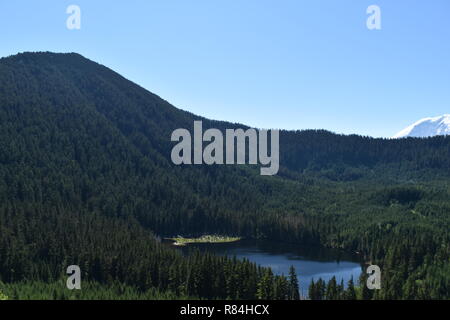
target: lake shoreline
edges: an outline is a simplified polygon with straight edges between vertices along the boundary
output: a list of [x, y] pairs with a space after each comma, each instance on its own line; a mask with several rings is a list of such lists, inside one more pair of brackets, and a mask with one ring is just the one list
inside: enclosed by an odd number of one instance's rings
[[163, 238], [166, 240], [173, 241], [172, 245], [175, 246], [186, 246], [190, 244], [207, 244], [230, 243], [239, 241], [243, 239], [244, 238], [238, 237], [234, 237], [214, 235], [203, 235], [203, 236], [195, 238], [187, 238], [179, 236], [178, 237], [170, 238]]
[[187, 255], [198, 250], [212, 254], [222, 256], [244, 260], [254, 263], [258, 266], [270, 268], [275, 275], [287, 275], [291, 266], [295, 267], [300, 284], [302, 296], [307, 296], [308, 287], [312, 280], [316, 281], [320, 279], [328, 282], [335, 275], [337, 282], [343, 281], [345, 286], [347, 285], [349, 280], [352, 279], [357, 283], [364, 269], [364, 262], [360, 255], [358, 255], [353, 252], [335, 248], [329, 248], [321, 246], [300, 245], [282, 241], [275, 241], [245, 238], [238, 241], [217, 243], [201, 243], [197, 242], [182, 246], [173, 246], [173, 242], [165, 244], [175, 247], [183, 253]]
[[[265, 242], [270, 242], [277, 243], [280, 245], [306, 247], [314, 248], [319, 250], [323, 249], [328, 250], [332, 250], [340, 252], [343, 254], [348, 254], [359, 257], [359, 262], [363, 265], [369, 265], [372, 263], [367, 260], [365, 256], [362, 252], [354, 250], [348, 250], [338, 247], [325, 246], [320, 244], [303, 244], [290, 241], [280, 240], [273, 240], [265, 238], [239, 237], [235, 237], [215, 235], [205, 235], [198, 237], [184, 237], [180, 236], [174, 237], [165, 237], [161, 239], [171, 242], [171, 246], [178, 247], [185, 247], [189, 245], [196, 244], [222, 244], [229, 243], [246, 241]], [[217, 239], [212, 241], [201, 239], [205, 237], [217, 237]]]

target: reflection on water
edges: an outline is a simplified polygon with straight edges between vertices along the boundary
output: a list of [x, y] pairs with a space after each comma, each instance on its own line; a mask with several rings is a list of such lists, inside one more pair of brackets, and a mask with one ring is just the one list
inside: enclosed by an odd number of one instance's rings
[[288, 274], [290, 266], [293, 265], [297, 272], [303, 296], [307, 294], [307, 289], [312, 279], [317, 280], [321, 278], [326, 281], [330, 280], [334, 275], [339, 283], [343, 279], [346, 285], [352, 276], [356, 284], [362, 271], [361, 262], [358, 256], [337, 250], [318, 247], [306, 247], [283, 243], [267, 241], [243, 240], [232, 243], [204, 244], [192, 244], [182, 249], [186, 251], [195, 248], [220, 255], [235, 256], [238, 258], [245, 258], [262, 266], [269, 267], [277, 274]]

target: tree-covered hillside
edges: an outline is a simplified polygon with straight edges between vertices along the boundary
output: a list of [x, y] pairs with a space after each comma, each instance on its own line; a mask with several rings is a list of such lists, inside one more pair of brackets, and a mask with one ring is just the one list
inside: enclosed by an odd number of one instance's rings
[[[271, 271], [249, 263], [197, 253], [187, 256], [160, 244], [154, 236], [199, 235], [213, 233], [326, 246], [361, 252], [366, 260], [380, 265], [384, 271], [384, 286], [374, 298], [449, 298], [450, 137], [391, 140], [354, 136], [343, 136], [324, 131], [280, 132], [280, 173], [273, 177], [262, 177], [255, 166], [174, 166], [170, 159], [172, 131], [178, 128], [192, 128], [194, 120], [202, 120], [204, 128], [233, 128], [245, 126], [205, 119], [179, 109], [107, 68], [75, 54], [26, 53], [0, 59], [0, 280], [11, 287], [32, 288], [46, 282], [50, 287], [63, 276], [67, 265], [78, 264], [92, 282], [112, 287], [118, 283], [145, 292], [165, 296], [212, 298], [286, 298], [291, 290], [287, 277], [274, 277]], [[4, 290], [0, 287], [10, 298], [15, 295]]]

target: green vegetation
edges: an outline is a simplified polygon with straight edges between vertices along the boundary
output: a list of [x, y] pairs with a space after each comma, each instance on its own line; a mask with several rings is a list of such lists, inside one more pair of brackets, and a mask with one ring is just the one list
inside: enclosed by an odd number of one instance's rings
[[136, 287], [126, 285], [119, 283], [114, 283], [106, 285], [95, 282], [83, 282], [82, 290], [67, 290], [65, 280], [48, 283], [37, 281], [26, 281], [9, 284], [0, 283], [0, 288], [9, 294], [11, 300], [102, 300], [156, 300], [179, 299], [195, 299], [195, 297], [188, 297], [173, 293], [169, 291], [160, 292], [155, 288], [150, 288], [147, 290], [142, 290]]
[[235, 242], [240, 240], [243, 238], [237, 237], [233, 237], [214, 235], [203, 235], [203, 236], [196, 238], [188, 238], [180, 237], [172, 238], [168, 238], [166, 239], [174, 241], [173, 245], [178, 246], [186, 246], [187, 244], [196, 243], [220, 243]]
[[3, 291], [0, 291], [0, 301], [8, 300], [8, 296], [6, 296], [6, 295], [1, 292]]
[[[360, 252], [364, 259], [382, 268], [382, 289], [374, 293], [355, 288], [356, 297], [379, 299], [450, 299], [450, 233], [450, 137], [392, 140], [337, 135], [324, 131], [282, 131], [280, 135], [280, 170], [277, 177], [263, 177], [256, 166], [174, 166], [170, 159], [172, 130], [179, 128], [192, 128], [194, 120], [202, 119], [204, 130], [214, 127], [223, 130], [242, 126], [200, 118], [181, 110], [108, 69], [75, 54], [27, 53], [0, 59], [0, 280], [7, 286], [4, 292], [12, 299], [39, 295], [63, 278], [68, 265], [77, 264], [82, 268], [83, 280], [105, 288], [94, 291], [102, 298], [106, 293], [120, 297], [115, 288], [118, 283], [144, 295], [149, 291], [161, 296], [252, 299], [295, 299], [295, 279], [276, 276], [268, 269], [243, 261], [194, 252], [184, 255], [175, 249], [160, 244], [156, 236], [222, 234], [336, 248]], [[320, 283], [311, 291], [313, 298], [354, 298], [353, 291], [341, 296], [333, 284]]]

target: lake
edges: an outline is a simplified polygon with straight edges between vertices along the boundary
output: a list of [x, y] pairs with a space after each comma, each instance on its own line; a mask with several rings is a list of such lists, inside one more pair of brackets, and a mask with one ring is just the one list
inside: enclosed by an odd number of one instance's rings
[[330, 280], [334, 275], [339, 283], [343, 278], [345, 285], [352, 276], [356, 284], [362, 271], [361, 259], [358, 255], [338, 250], [319, 247], [307, 247], [280, 242], [248, 240], [242, 240], [237, 242], [227, 243], [202, 243], [190, 244], [181, 250], [189, 250], [189, 248], [198, 248], [199, 250], [206, 251], [220, 255], [235, 256], [241, 259], [245, 258], [262, 266], [271, 268], [275, 274], [282, 274], [287, 275], [292, 264], [295, 267], [300, 283], [302, 295], [306, 296], [308, 287], [312, 279], [317, 280], [321, 278], [326, 281]]

